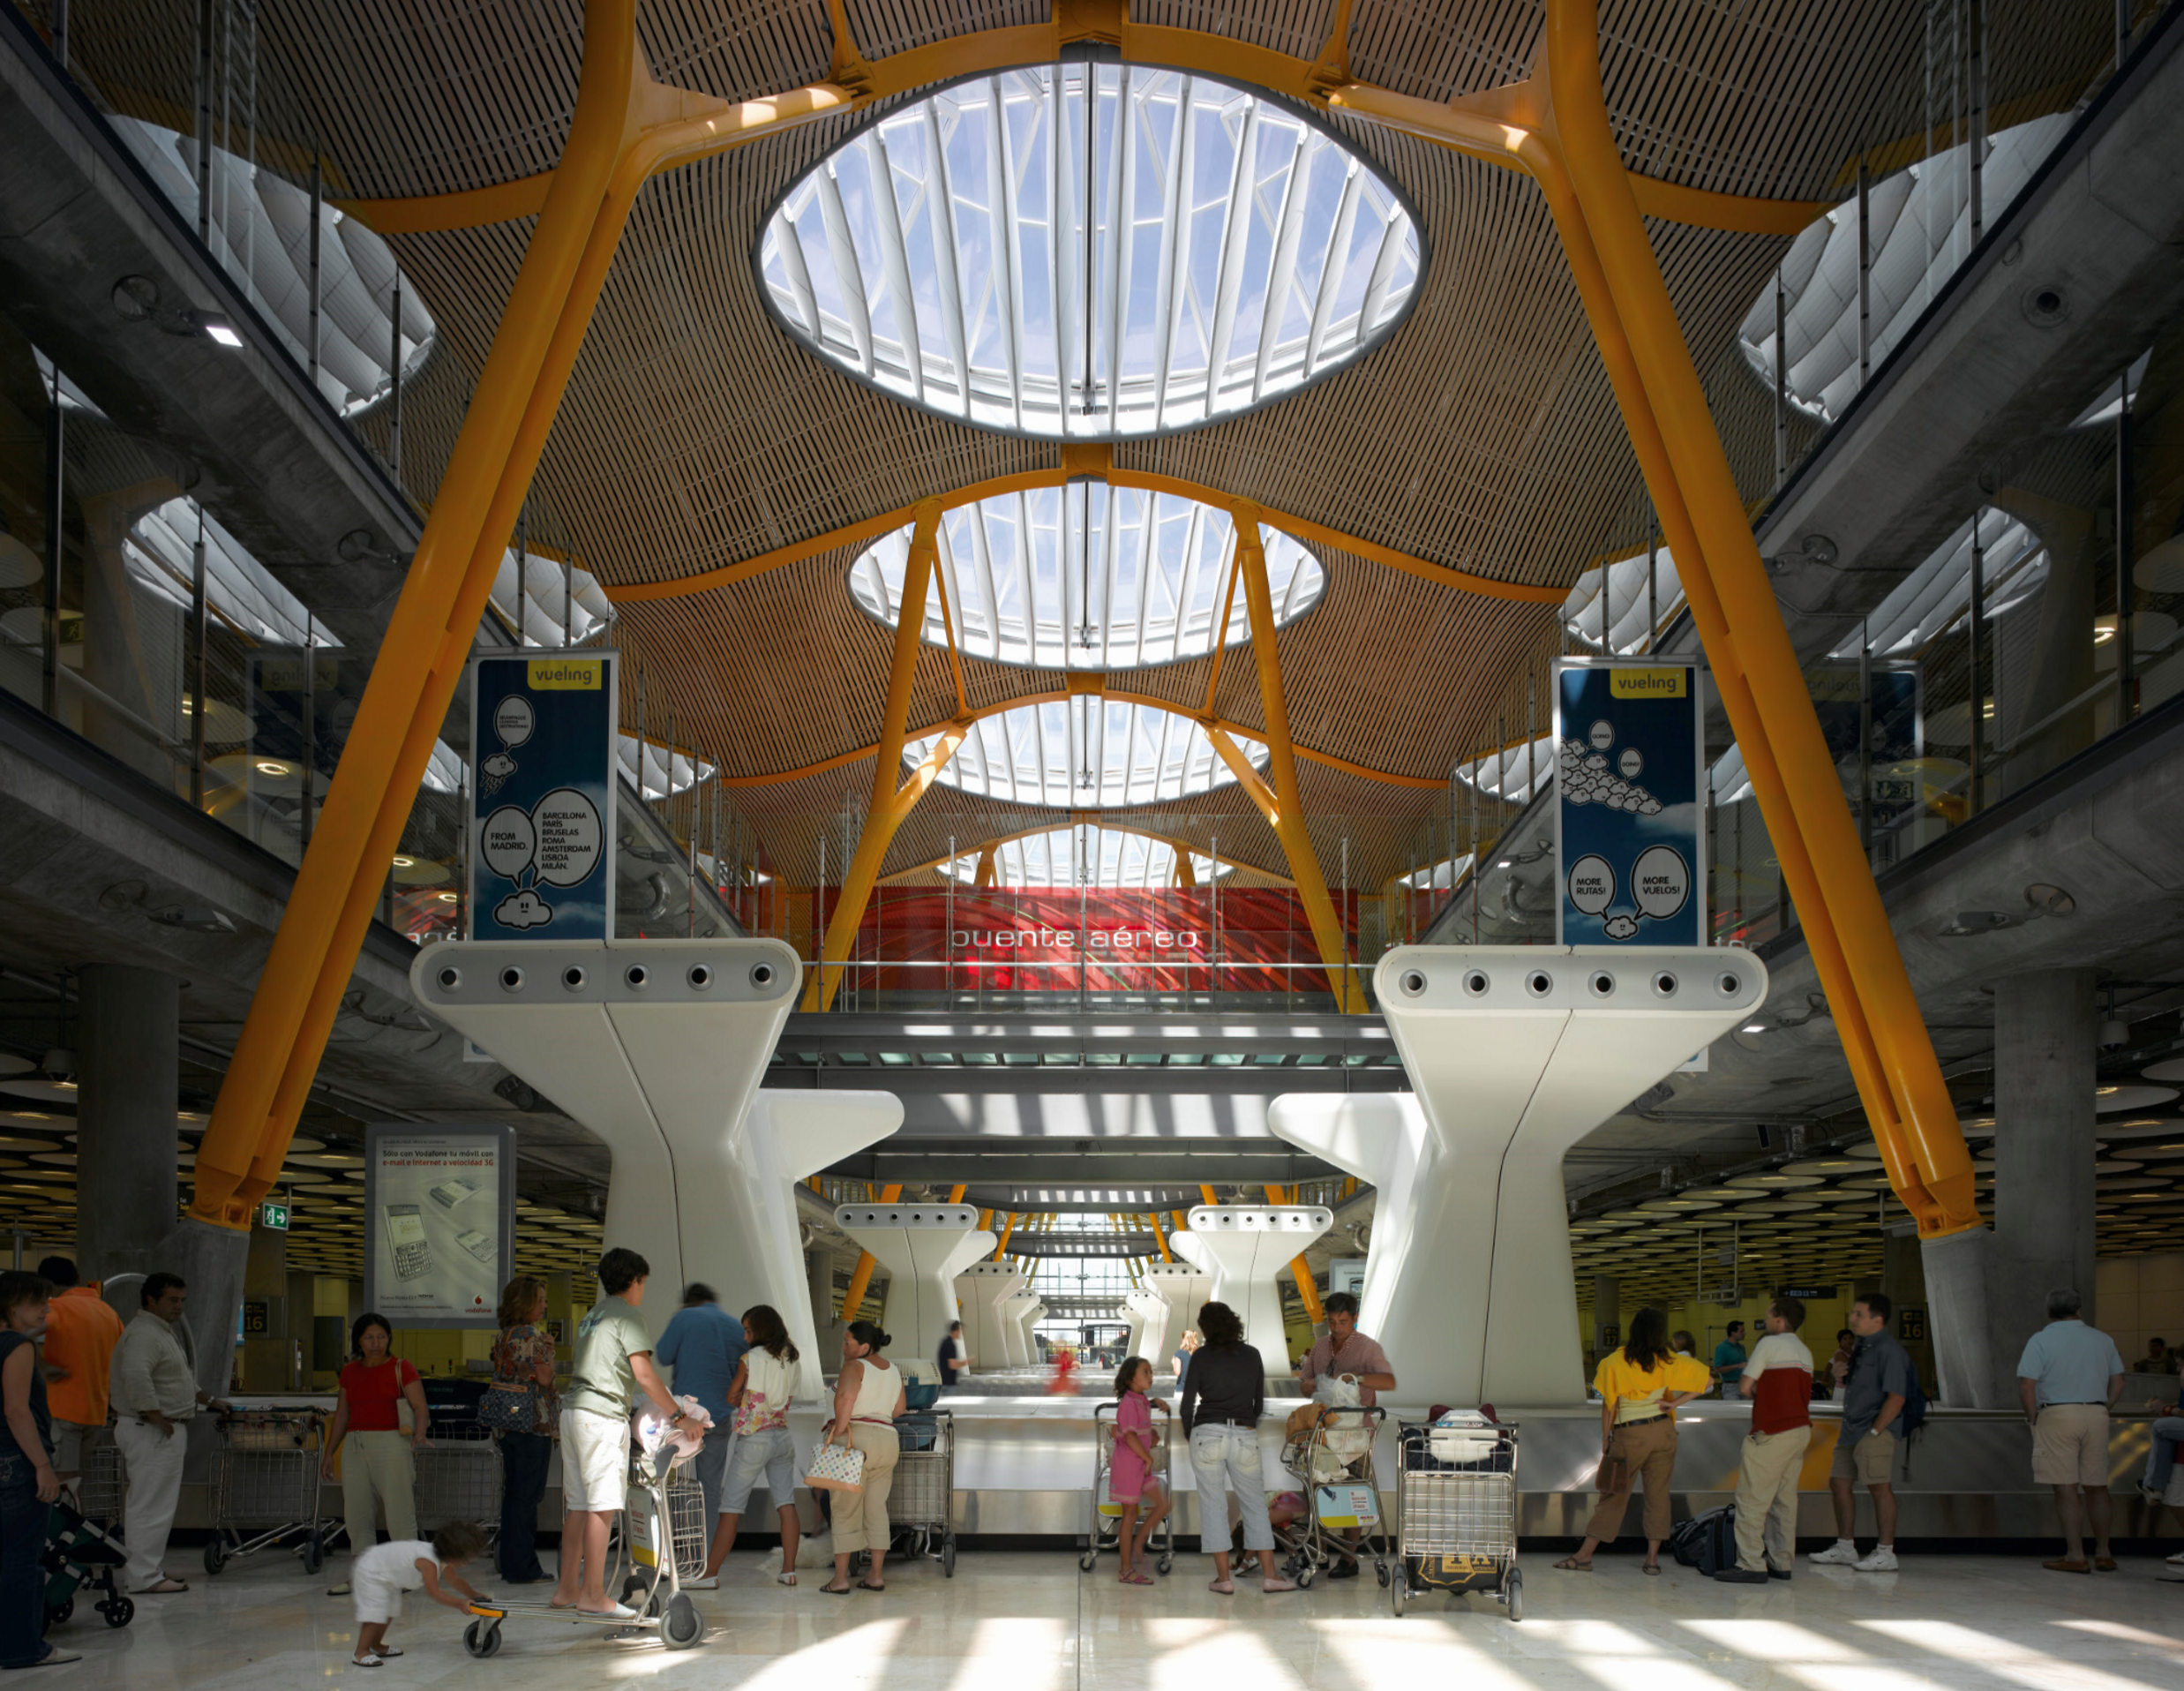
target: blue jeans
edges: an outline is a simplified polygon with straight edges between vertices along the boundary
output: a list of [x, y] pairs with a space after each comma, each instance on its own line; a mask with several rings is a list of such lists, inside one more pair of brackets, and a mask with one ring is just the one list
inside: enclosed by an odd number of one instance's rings
[[735, 1436], [732, 1427], [724, 1423], [717, 1423], [706, 1432], [702, 1448], [694, 1462], [704, 1500], [705, 1518], [709, 1523], [717, 1518], [721, 1510], [724, 1467]]
[[2158, 1493], [2165, 1492], [2177, 1461], [2180, 1443], [2184, 1443], [2184, 1415], [2157, 1418], [2150, 1427], [2150, 1451], [2143, 1479], [2144, 1484]]
[[762, 1472], [776, 1510], [794, 1507], [794, 1452], [792, 1436], [785, 1426], [741, 1435], [737, 1440], [718, 1512], [741, 1515]]
[[52, 1650], [43, 1638], [46, 1578], [40, 1563], [51, 1507], [37, 1499], [35, 1471], [29, 1460], [15, 1449], [0, 1453], [0, 1668], [34, 1667]]
[[506, 1581], [536, 1581], [546, 1577], [536, 1550], [537, 1514], [544, 1492], [553, 1441], [545, 1434], [507, 1432], [500, 1434], [499, 1447], [505, 1473], [497, 1558], [499, 1575]]
[[1202, 1552], [1227, 1554], [1231, 1544], [1225, 1489], [1233, 1488], [1241, 1509], [1246, 1552], [1274, 1548], [1258, 1436], [1256, 1429], [1226, 1424], [1203, 1424], [1193, 1429], [1188, 1444], [1196, 1480]]

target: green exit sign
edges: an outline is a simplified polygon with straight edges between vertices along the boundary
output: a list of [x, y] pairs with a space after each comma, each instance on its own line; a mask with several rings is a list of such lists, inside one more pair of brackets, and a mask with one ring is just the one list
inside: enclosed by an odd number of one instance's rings
[[267, 1201], [261, 1204], [260, 1224], [265, 1229], [285, 1232], [289, 1229], [289, 1208], [287, 1205]]

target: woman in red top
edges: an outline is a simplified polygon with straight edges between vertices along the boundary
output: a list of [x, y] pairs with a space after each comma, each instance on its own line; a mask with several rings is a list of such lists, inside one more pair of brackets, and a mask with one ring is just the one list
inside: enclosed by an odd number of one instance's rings
[[[391, 1355], [391, 1327], [384, 1316], [366, 1311], [351, 1326], [354, 1358], [340, 1371], [337, 1406], [322, 1456], [321, 1477], [333, 1477], [337, 1455], [347, 1439], [348, 1457], [341, 1465], [345, 1517], [353, 1559], [376, 1544], [378, 1516], [383, 1507], [391, 1540], [416, 1539], [414, 1450], [425, 1443], [430, 1423], [420, 1379], [415, 1366]], [[399, 1407], [405, 1400], [409, 1409], [411, 1432], [401, 1431]], [[347, 1594], [349, 1586], [345, 1582], [329, 1588], [331, 1595]]]

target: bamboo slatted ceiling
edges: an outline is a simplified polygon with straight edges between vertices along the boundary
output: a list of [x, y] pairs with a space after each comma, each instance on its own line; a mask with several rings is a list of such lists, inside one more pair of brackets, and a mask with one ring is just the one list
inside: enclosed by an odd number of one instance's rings
[[[1116, 450], [1122, 468], [1169, 473], [1437, 563], [1510, 582], [1565, 588], [1589, 562], [1644, 543], [1645, 503], [1634, 462], [1543, 204], [1523, 177], [1340, 116], [1334, 131], [1415, 205], [1431, 254], [1414, 314], [1377, 353], [1261, 411]], [[751, 254], [775, 201], [868, 116], [822, 121], [679, 171], [648, 186], [636, 207], [532, 494], [532, 534], [574, 554], [608, 584], [668, 581], [738, 561], [987, 477], [1056, 465], [1055, 447], [974, 431], [878, 395], [791, 342], [761, 303]], [[1602, 56], [1611, 124], [1633, 169], [1687, 186], [1787, 199], [1841, 193], [1862, 154], [1900, 162], [1926, 147], [1926, 14], [1918, 0], [1602, 0]], [[364, 198], [486, 188], [550, 169], [563, 147], [578, 79], [582, 0], [461, 7], [382, 0], [260, 0], [257, 135], [221, 140], [299, 180], [317, 153], [337, 190]], [[842, 580], [856, 549], [844, 547], [723, 590], [626, 608], [619, 639], [647, 665], [649, 713], [734, 777], [799, 769], [878, 740], [889, 636], [854, 604]], [[1329, 578], [1325, 601], [1280, 640], [1293, 725], [1301, 744], [1374, 768], [1435, 778], [1475, 748], [1512, 736], [1511, 692], [1555, 641], [1554, 609], [1466, 595], [1317, 545]], [[531, 234], [525, 222], [394, 238], [443, 342], [407, 403], [404, 480], [428, 500]], [[1772, 480], [1769, 400], [1735, 352], [1735, 331], [1788, 242], [1657, 224], [1656, 251], [1747, 499]], [[1358, 0], [1347, 45], [1355, 74], [1401, 93], [1442, 101], [1521, 77], [1540, 49], [1539, 0]], [[640, 0], [639, 39], [658, 79], [736, 100], [822, 79], [832, 51], [824, 0]], [[71, 19], [73, 65], [116, 110], [186, 128], [194, 100], [194, 9], [156, 0], [107, 0]], [[2111, 50], [2108, 0], [1989, 0], [1990, 101], [2023, 117], [2068, 107]], [[1137, 22], [1206, 31], [1310, 59], [1325, 42], [1335, 0], [1132, 0]], [[857, 45], [871, 58], [972, 31], [1046, 20], [1046, 0], [848, 0]], [[868, 760], [736, 797], [788, 877], [810, 877], [811, 826], [864, 802]], [[1307, 813], [1385, 857], [1440, 797], [1304, 764]], [[957, 793], [933, 793], [898, 836], [891, 864], [934, 858], [992, 808]], [[1229, 792], [1177, 806], [1175, 833], [1217, 823], [1242, 861], [1282, 868], [1272, 833]], [[1061, 674], [964, 660], [964, 690], [973, 709], [1062, 685]], [[1240, 650], [1223, 662], [1213, 711], [1247, 729], [1262, 725], [1253, 666]], [[1135, 673], [1130, 690], [1204, 709], [1209, 658]], [[954, 714], [956, 686], [945, 651], [928, 648], [919, 660], [913, 728]]]

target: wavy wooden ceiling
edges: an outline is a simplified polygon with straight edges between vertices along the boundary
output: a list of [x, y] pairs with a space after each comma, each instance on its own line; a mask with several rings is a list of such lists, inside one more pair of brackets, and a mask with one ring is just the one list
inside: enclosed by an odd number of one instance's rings
[[[1410, 194], [1432, 252], [1418, 306], [1397, 335], [1366, 361], [1264, 410], [1167, 439], [1118, 446], [1116, 461], [1261, 500], [1379, 544], [1508, 582], [1564, 585], [1600, 554], [1643, 542], [1647, 510], [1635, 465], [1541, 197], [1523, 177], [1350, 119], [1334, 119], [1344, 139]], [[790, 342], [762, 308], [749, 255], [773, 200], [855, 126], [843, 118], [739, 149], [654, 182], [638, 203], [537, 480], [532, 531], [571, 550], [609, 583], [676, 579], [991, 476], [1058, 462], [1055, 446], [987, 434], [916, 412], [851, 380]], [[406, 0], [261, 0], [259, 156], [284, 169], [319, 148], [349, 192], [373, 197], [474, 189], [547, 169], [558, 155], [577, 83], [580, 0], [451, 5]], [[1605, 0], [1602, 49], [1611, 118], [1633, 169], [1699, 187], [1779, 198], [1838, 193], [1854, 158], [1920, 131], [1925, 86], [1922, 0]], [[737, 776], [798, 768], [874, 743], [879, 733], [889, 639], [847, 597], [841, 551], [722, 590], [626, 608], [619, 638], [645, 665], [649, 718]], [[1280, 641], [1294, 729], [1299, 742], [1375, 767], [1431, 778], [1505, 727], [1512, 686], [1555, 642], [1552, 611], [1460, 594], [1335, 553], [1325, 602]], [[524, 223], [396, 239], [400, 259], [439, 322], [444, 344], [405, 423], [405, 479], [429, 500], [529, 238]], [[1733, 333], [1786, 242], [1664, 225], [1654, 231], [1665, 276], [1748, 497], [1773, 474], [1770, 404], [1732, 351]], [[830, 49], [823, 0], [638, 0], [639, 36], [659, 79], [739, 100], [822, 78]], [[1358, 0], [1349, 42], [1355, 73], [1404, 93], [1444, 100], [1522, 75], [1543, 27], [1536, 0]], [[191, 9], [123, 0], [78, 11], [71, 33], [79, 61], [116, 107], [175, 123], [191, 100]], [[2067, 85], [2108, 52], [2105, 0], [1989, 0], [1992, 92], [1998, 107]], [[1370, 859], [1352, 877], [1370, 885], [1403, 868], [1404, 840], [1447, 799], [1306, 765], [1307, 805]], [[738, 790], [734, 800], [792, 880], [809, 876], [818, 832], [870, 791], [869, 759], [799, 782]], [[1218, 32], [1310, 58], [1325, 41], [1333, 0], [1134, 0], [1140, 21]], [[1044, 20], [1046, 0], [848, 0], [857, 41], [868, 57], [973, 29]], [[940, 855], [951, 830], [993, 823], [997, 807], [937, 788], [899, 835], [889, 868]], [[1280, 850], [1233, 788], [1164, 814], [1229, 826], [1243, 860], [1279, 869]], [[1055, 676], [966, 660], [972, 705], [1058, 685]], [[1196, 708], [1206, 681], [1205, 659], [1116, 682]], [[1217, 709], [1246, 726], [1260, 721], [1249, 654], [1230, 654]], [[945, 656], [927, 652], [912, 725], [953, 710]]]

